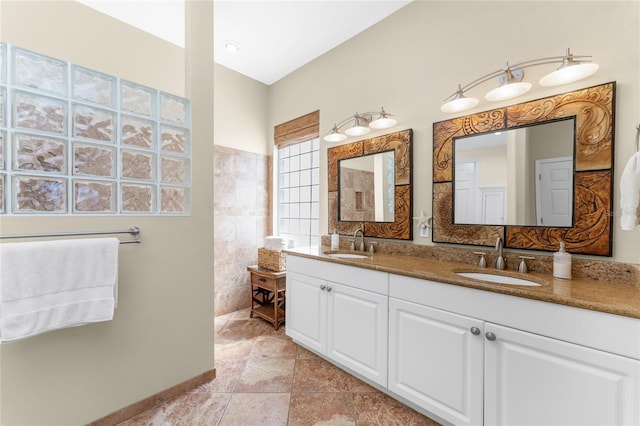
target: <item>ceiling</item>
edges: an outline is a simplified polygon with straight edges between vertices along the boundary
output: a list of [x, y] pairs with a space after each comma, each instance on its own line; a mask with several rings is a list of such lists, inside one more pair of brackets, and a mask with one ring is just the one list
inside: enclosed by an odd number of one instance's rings
[[[357, 1], [214, 1], [214, 58], [215, 62], [269, 85], [354, 36], [410, 2], [406, 0], [372, 1], [367, 0]], [[234, 54], [226, 50], [224, 46], [226, 40], [239, 42], [240, 50]]]
[[[273, 84], [288, 74], [366, 29], [408, 4], [412, 0], [282, 0], [278, 1], [214, 0], [214, 58], [215, 62], [268, 85]], [[86, 5], [153, 34], [184, 48], [184, 4], [182, 0], [76, 0]], [[230, 40], [239, 46], [238, 53], [231, 53], [224, 46]]]

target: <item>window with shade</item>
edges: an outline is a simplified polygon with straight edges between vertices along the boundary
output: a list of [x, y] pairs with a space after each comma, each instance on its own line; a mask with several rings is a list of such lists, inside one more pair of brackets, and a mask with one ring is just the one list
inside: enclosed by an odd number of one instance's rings
[[318, 125], [319, 112], [315, 112], [279, 125], [275, 129], [275, 134], [277, 166], [277, 235], [281, 236], [293, 241], [296, 247], [319, 245], [319, 148]]

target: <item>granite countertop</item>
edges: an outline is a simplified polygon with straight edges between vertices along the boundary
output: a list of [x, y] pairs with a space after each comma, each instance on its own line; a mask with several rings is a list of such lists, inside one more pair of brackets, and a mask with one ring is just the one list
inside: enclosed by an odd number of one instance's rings
[[[574, 279], [568, 280], [555, 278], [550, 274], [532, 272], [526, 274], [510, 271], [499, 271], [489, 267], [484, 269], [469, 264], [398, 254], [375, 253], [365, 259], [337, 258], [326, 255], [329, 251], [329, 247], [307, 247], [287, 250], [289, 254], [335, 263], [359, 267], [477, 289], [592, 310], [640, 319], [640, 288], [630, 284], [604, 280]], [[537, 282], [542, 286], [519, 286], [490, 283], [460, 276], [455, 272], [476, 272], [495, 273]]]

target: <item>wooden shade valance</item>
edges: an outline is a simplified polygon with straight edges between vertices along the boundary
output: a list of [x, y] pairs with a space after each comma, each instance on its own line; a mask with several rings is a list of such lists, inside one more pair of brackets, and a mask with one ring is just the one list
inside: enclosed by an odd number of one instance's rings
[[287, 146], [293, 144], [316, 138], [319, 136], [319, 110], [310, 113], [286, 122], [275, 126], [274, 131], [274, 138], [275, 144], [279, 149]]

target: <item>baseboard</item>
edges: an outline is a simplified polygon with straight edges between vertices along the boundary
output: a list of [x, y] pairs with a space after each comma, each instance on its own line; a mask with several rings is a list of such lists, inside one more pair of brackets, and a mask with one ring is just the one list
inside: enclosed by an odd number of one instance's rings
[[122, 422], [175, 397], [212, 380], [217, 376], [215, 368], [169, 388], [128, 406], [116, 411], [90, 423], [86, 426], [111, 426]]

